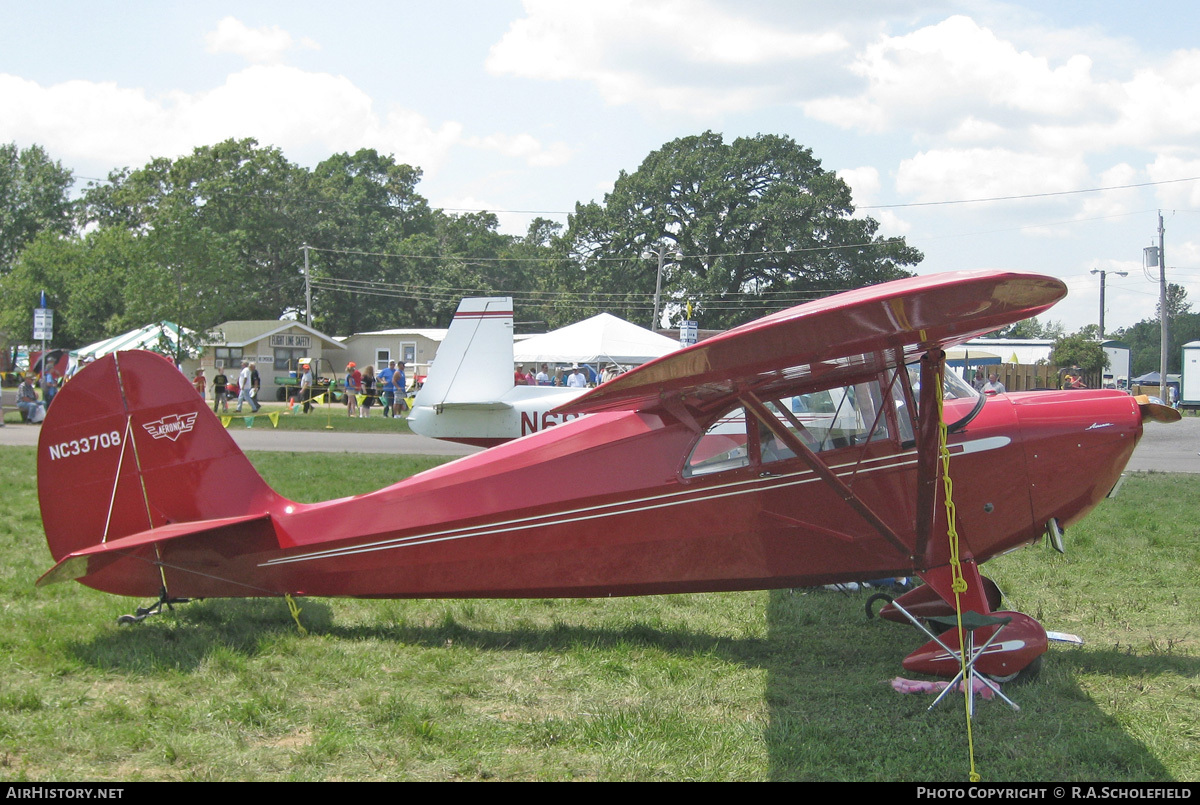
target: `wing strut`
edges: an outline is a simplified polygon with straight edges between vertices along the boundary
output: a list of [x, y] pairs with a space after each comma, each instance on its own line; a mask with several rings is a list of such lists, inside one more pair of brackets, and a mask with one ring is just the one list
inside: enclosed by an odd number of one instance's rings
[[916, 542], [914, 554], [919, 560], [923, 560], [932, 535], [936, 504], [939, 457], [939, 411], [937, 401], [937, 391], [943, 382], [945, 352], [940, 349], [931, 349], [923, 355], [920, 362], [920, 386], [918, 407], [917, 440], [917, 475]]
[[745, 390], [739, 396], [739, 400], [753, 415], [798, 456], [802, 458], [816, 474], [832, 488], [874, 529], [906, 557], [912, 558], [912, 551], [889, 526], [806, 445], [779, 421], [752, 392]]

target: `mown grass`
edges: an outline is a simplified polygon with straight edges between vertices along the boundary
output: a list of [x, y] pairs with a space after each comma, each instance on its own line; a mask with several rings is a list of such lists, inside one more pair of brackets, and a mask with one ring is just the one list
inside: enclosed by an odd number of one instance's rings
[[[267, 402], [262, 404], [262, 410], [257, 416], [251, 416], [248, 407], [244, 407], [242, 415], [235, 412], [236, 403], [232, 404], [229, 413], [233, 418], [228, 427], [245, 427], [299, 431], [319, 431], [332, 430], [341, 432], [386, 433], [412, 434], [411, 429], [405, 416], [384, 418], [380, 408], [375, 407], [368, 418], [349, 417], [346, 408], [341, 405], [316, 406], [311, 414], [303, 414], [301, 406], [290, 407], [284, 403]], [[9, 405], [4, 411], [4, 424], [22, 427], [37, 427], [21, 423], [20, 413]], [[271, 413], [278, 413], [277, 425], [273, 425], [267, 416]]]
[[[863, 597], [813, 590], [617, 599], [500, 601], [394, 601], [300, 600], [303, 635], [279, 600], [194, 602], [132, 628], [116, 626], [115, 618], [138, 604], [70, 584], [34, 589], [33, 580], [51, 564], [39, 526], [32, 449], [1, 448], [0, 485], [9, 515], [0, 522], [0, 618], [0, 778], [7, 780], [570, 780], [965, 780], [968, 766], [961, 705], [926, 714], [928, 698], [896, 695], [886, 683], [901, 671], [898, 660], [922, 642], [910, 628], [863, 618]], [[1038, 548], [1012, 554], [987, 565], [1018, 608], [1089, 641], [1083, 648], [1053, 647], [1038, 681], [1009, 691], [1023, 707], [1018, 714], [997, 703], [981, 704], [975, 723], [976, 764], [985, 781], [1084, 780], [1195, 780], [1200, 778], [1200, 647], [1197, 526], [1200, 478], [1143, 474], [1069, 534], [1066, 558]], [[283, 495], [308, 500], [356, 493], [442, 460], [380, 456], [257, 454], [251, 458]]]

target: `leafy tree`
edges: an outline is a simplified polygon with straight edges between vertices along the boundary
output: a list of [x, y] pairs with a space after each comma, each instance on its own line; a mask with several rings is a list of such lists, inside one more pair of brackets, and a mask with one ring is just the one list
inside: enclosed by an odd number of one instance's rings
[[[1168, 322], [1172, 323], [1178, 316], [1191, 312], [1191, 305], [1187, 300], [1187, 291], [1183, 286], [1168, 282], [1166, 289], [1166, 300], [1168, 315]], [[1156, 304], [1156, 316], [1161, 317], [1161, 304]]]
[[[1167, 284], [1168, 340], [1167, 373], [1177, 373], [1181, 371], [1182, 345], [1200, 339], [1200, 314], [1191, 313], [1191, 305], [1187, 300], [1186, 289], [1176, 284]], [[1156, 318], [1143, 320], [1128, 328], [1118, 331], [1117, 337], [1129, 344], [1131, 351], [1131, 372], [1135, 376], [1158, 371], [1160, 367], [1161, 333], [1159, 318], [1160, 310], [1156, 304]]]
[[52, 161], [41, 146], [34, 145], [22, 150], [12, 143], [0, 145], [0, 274], [9, 272], [19, 252], [43, 230], [66, 235], [72, 230], [72, 205], [68, 197], [68, 192], [73, 182], [72, 174], [58, 162]]
[[1052, 363], [1060, 367], [1077, 367], [1088, 373], [1098, 373], [1109, 365], [1109, 357], [1091, 332], [1079, 332], [1068, 336], [1061, 336], [1056, 340], [1051, 352], [1050, 359]]
[[76, 346], [100, 340], [122, 330], [142, 325], [154, 319], [153, 314], [145, 318], [128, 312], [130, 300], [139, 298], [145, 288], [146, 276], [136, 268], [146, 263], [145, 245], [124, 229], [109, 228], [92, 231], [83, 236], [75, 235], [65, 237], [45, 231], [23, 250], [11, 272], [0, 278], [0, 330], [11, 333], [18, 342], [28, 341], [30, 333], [30, 313], [44, 289], [49, 304], [55, 311], [54, 344]]
[[[436, 215], [416, 189], [422, 175], [420, 169], [400, 163], [369, 148], [353, 153], [334, 154], [317, 166], [308, 185], [314, 213], [307, 243], [317, 249], [313, 300], [315, 325], [330, 332], [348, 333], [394, 327], [409, 301], [396, 295], [398, 285], [422, 284], [422, 276], [432, 265], [422, 252], [428, 248], [420, 238], [434, 235]], [[416, 258], [394, 256], [416, 254]]]
[[1035, 317], [1016, 322], [989, 335], [986, 337], [1016, 339], [1056, 339], [1065, 335], [1063, 324], [1059, 321], [1050, 321], [1043, 324]]
[[304, 192], [307, 173], [286, 160], [278, 149], [260, 147], [254, 139], [232, 140], [195, 149], [191, 155], [172, 160], [157, 158], [139, 170], [114, 172], [106, 186], [90, 186], [84, 197], [83, 221], [104, 228], [121, 228], [146, 245], [137, 285], [129, 297], [131, 313], [142, 309], [148, 320], [167, 317], [200, 331], [229, 318], [277, 318], [303, 299], [302, 246], [309, 210]]
[[918, 263], [923, 256], [899, 239], [877, 238], [878, 223], [870, 218], [854, 218], [850, 188], [834, 174], [823, 170], [811, 151], [785, 136], [761, 135], [725, 143], [721, 135], [711, 132], [672, 141], [649, 155], [634, 174], [621, 173], [603, 203], [579, 204], [570, 219], [565, 242], [582, 270], [571, 286], [582, 289], [614, 313], [647, 323], [656, 280], [658, 259], [646, 256], [660, 244], [683, 257], [669, 260], [663, 276], [663, 296], [680, 304], [691, 300], [706, 327], [727, 327], [810, 298], [909, 275], [902, 267]]

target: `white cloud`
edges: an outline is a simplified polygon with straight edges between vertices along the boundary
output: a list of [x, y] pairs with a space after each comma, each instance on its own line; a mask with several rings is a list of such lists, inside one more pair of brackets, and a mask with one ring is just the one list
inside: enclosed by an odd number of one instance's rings
[[69, 162], [86, 161], [136, 167], [155, 156], [175, 157], [190, 152], [193, 148], [230, 138], [253, 137], [263, 144], [281, 147], [291, 158], [311, 165], [332, 153], [370, 147], [422, 168], [428, 176], [436, 172], [463, 138], [462, 126], [454, 121], [435, 125], [414, 111], [395, 107], [380, 115], [370, 97], [344, 77], [280, 66], [253, 66], [228, 76], [223, 85], [198, 93], [174, 92], [160, 98], [150, 98], [143, 90], [76, 80], [48, 87], [0, 73], [0, 109], [13, 111], [0, 116], [0, 141], [38, 142]]
[[[1136, 188], [1117, 190], [1107, 190], [1102, 192], [1085, 194], [1082, 198], [1082, 204], [1076, 217], [1081, 219], [1110, 217], [1127, 214], [1139, 204], [1140, 193]], [[1101, 172], [1098, 178], [1098, 187], [1119, 188], [1139, 183], [1144, 179], [1133, 166], [1126, 163], [1120, 163]]]
[[506, 156], [524, 160], [529, 165], [535, 167], [557, 167], [568, 162], [573, 152], [565, 143], [557, 142], [546, 146], [530, 134], [523, 133], [518, 135], [495, 134], [482, 137], [468, 137], [463, 141], [466, 145], [484, 150], [497, 152]]
[[592, 0], [563, 3], [552, 0], [525, 0], [526, 17], [515, 22], [490, 52], [485, 66], [492, 74], [554, 80], [575, 80], [591, 83], [609, 105], [636, 103], [673, 111], [727, 111], [751, 109], [770, 100], [786, 82], [784, 67], [844, 50], [849, 44], [836, 31], [795, 31], [752, 18], [742, 6], [725, 9], [713, 2], [675, 0], [647, 3], [630, 0]]
[[834, 95], [804, 103], [806, 113], [834, 125], [868, 126], [876, 131], [901, 126], [923, 131], [952, 131], [959, 137], [976, 135], [999, 124], [1005, 130], [1024, 120], [1070, 120], [1092, 113], [1103, 88], [1091, 79], [1091, 58], [1077, 54], [1054, 66], [1048, 58], [1023, 51], [965, 16], [955, 16], [900, 37], [881, 37], [860, 53], [850, 69], [868, 83], [865, 91], [855, 96]]
[[[1200, 177], [1200, 156], [1169, 154], [1159, 154], [1152, 163], [1145, 167], [1151, 181], [1167, 181]], [[1200, 180], [1160, 185], [1156, 189], [1160, 203], [1166, 208], [1193, 208], [1200, 207]]]
[[218, 22], [216, 29], [205, 35], [206, 50], [211, 53], [232, 53], [238, 55], [255, 64], [276, 64], [281, 62], [286, 52], [298, 45], [310, 49], [320, 49], [316, 42], [306, 38], [297, 43], [288, 32], [276, 26], [264, 27], [252, 29], [232, 16], [227, 16]]
[[1002, 148], [986, 148], [958, 149], [949, 148], [923, 151], [900, 163], [896, 184], [899, 191], [920, 201], [936, 201], [993, 198], [1038, 193], [1053, 193], [1079, 189], [1087, 186], [1088, 168], [1081, 156], [1067, 157], [1051, 154], [1020, 152]]

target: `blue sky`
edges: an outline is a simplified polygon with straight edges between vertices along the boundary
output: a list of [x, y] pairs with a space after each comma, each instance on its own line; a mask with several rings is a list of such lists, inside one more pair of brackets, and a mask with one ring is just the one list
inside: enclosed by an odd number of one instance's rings
[[[790, 135], [850, 183], [861, 209], [926, 254], [921, 273], [964, 268], [1007, 268], [1051, 274], [1067, 280], [1071, 296], [1049, 315], [1072, 330], [1097, 319], [1099, 292], [1093, 269], [1130, 272], [1108, 277], [1107, 330], [1153, 316], [1158, 292], [1141, 268], [1142, 248], [1156, 241], [1157, 210], [1165, 215], [1168, 279], [1185, 285], [1200, 310], [1200, 181], [1178, 181], [1200, 177], [1200, 39], [1191, 3], [1061, 2], [1052, 3], [871, 1], [841, 4], [787, 0], [552, 0], [449, 2], [247, 2], [0, 3], [0, 142], [39, 143], [80, 177], [95, 177], [231, 137], [252, 136], [308, 167], [335, 153], [370, 146], [423, 169], [422, 192], [436, 207], [499, 212], [505, 232], [523, 233], [532, 209], [562, 222], [577, 201], [600, 200], [621, 170], [633, 171], [648, 153], [671, 139], [713, 129], [730, 138], [766, 133]], [[1037, 198], [965, 204], [937, 202], [1040, 194]], [[1147, 186], [1093, 193], [1069, 192], [1129, 185]]]

